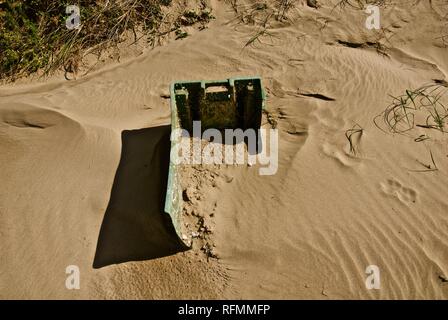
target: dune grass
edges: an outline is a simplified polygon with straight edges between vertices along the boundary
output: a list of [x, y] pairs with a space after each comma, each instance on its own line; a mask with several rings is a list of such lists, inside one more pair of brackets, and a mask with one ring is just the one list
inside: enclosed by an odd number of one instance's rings
[[386, 5], [387, 1], [388, 0], [339, 0], [336, 4], [333, 9], [338, 7], [342, 9], [349, 7], [354, 9], [363, 10], [364, 10], [367, 5], [373, 5], [382, 6]]
[[[80, 0], [69, 3], [65, 1], [45, 0], [18, 1], [7, 0], [0, 3], [0, 46], [4, 49], [0, 51], [0, 78], [8, 77], [15, 78], [32, 73], [42, 68], [46, 74], [62, 66], [69, 61], [78, 58], [85, 50], [107, 46], [119, 42], [124, 31], [129, 30], [135, 31], [139, 26], [149, 34], [155, 35], [158, 27], [163, 18], [160, 5], [168, 5], [170, 1], [155, 1], [133, 0], [111, 1]], [[71, 30], [66, 27], [67, 14], [66, 7], [70, 4], [75, 4], [80, 8], [81, 24], [80, 28]]]
[[[391, 104], [387, 106], [385, 110], [374, 119], [375, 125], [384, 132], [403, 134], [417, 127], [438, 130], [445, 133], [447, 129], [448, 109], [442, 101], [442, 100], [448, 89], [448, 85], [446, 81], [442, 80], [436, 80], [432, 83], [413, 90], [407, 89], [404, 94], [397, 96], [391, 96], [392, 100]], [[426, 115], [426, 119], [424, 123], [415, 123], [415, 115], [417, 111], [422, 112]]]
[[274, 38], [273, 34], [270, 30], [272, 21], [282, 22], [288, 20], [288, 13], [295, 5], [295, 1], [291, 0], [279, 0], [267, 2], [268, 1], [259, 1], [249, 4], [240, 3], [239, 0], [227, 0], [235, 12], [235, 17], [231, 22], [235, 22], [242, 24], [255, 26], [256, 30], [251, 38], [244, 44], [243, 49], [249, 46], [252, 46], [256, 43], [265, 43], [261, 40], [265, 37]]
[[[12, 0], [2, 0], [0, 5], [0, 78], [14, 80], [18, 78], [40, 70], [45, 75], [62, 68], [70, 72], [77, 68], [79, 63], [87, 53], [93, 53], [99, 55], [102, 51], [123, 41], [124, 35], [133, 35], [136, 43], [138, 34], [140, 38], [145, 37], [149, 46], [154, 45], [159, 41], [160, 37], [174, 31], [187, 24], [189, 25], [213, 18], [209, 12], [185, 12], [182, 16], [176, 17], [167, 25], [167, 16], [163, 8], [171, 5], [171, 0], [81, 0], [71, 1], [41, 0], [20, 1]], [[70, 30], [66, 26], [66, 21], [69, 16], [66, 12], [67, 5], [77, 5], [80, 10], [81, 24], [79, 28]]]

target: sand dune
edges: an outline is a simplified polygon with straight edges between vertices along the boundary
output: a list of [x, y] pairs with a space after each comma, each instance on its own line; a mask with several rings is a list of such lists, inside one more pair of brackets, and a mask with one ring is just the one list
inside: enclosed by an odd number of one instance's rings
[[[211, 1], [216, 19], [209, 27], [186, 38], [149, 50], [140, 56], [93, 73], [74, 81], [55, 79], [40, 84], [6, 85], [0, 88], [0, 221], [1, 265], [0, 272], [0, 298], [207, 298], [430, 299], [448, 298], [447, 138], [445, 132], [417, 127], [406, 134], [385, 134], [372, 122], [391, 102], [391, 95], [397, 96], [448, 75], [448, 50], [438, 38], [444, 29], [443, 1], [419, 2], [413, 6], [402, 2], [382, 8], [382, 23], [390, 32], [382, 33], [364, 28], [365, 12], [347, 7], [341, 10], [325, 0], [319, 9], [309, 8], [304, 1], [298, 1], [285, 22], [272, 22], [268, 35], [243, 48], [259, 27], [240, 23], [231, 7], [222, 1]], [[168, 94], [168, 85], [175, 80], [219, 79], [249, 75], [261, 75], [268, 95], [267, 108], [279, 128], [279, 167], [276, 175], [260, 177], [256, 166], [223, 166], [207, 171], [209, 184], [194, 178], [190, 181], [200, 199], [194, 206], [208, 214], [213, 203], [213, 237], [219, 259], [207, 260], [199, 249], [185, 251], [161, 210], [167, 161], [170, 116], [169, 101], [161, 96]], [[72, 264], [80, 266], [81, 290], [66, 290], [65, 267]], [[375, 264], [381, 269], [381, 290], [367, 290], [365, 268]], [[357, 123], [364, 129], [356, 141], [357, 153], [351, 152], [344, 133]], [[423, 171], [432, 158], [437, 166], [437, 171]], [[415, 143], [414, 138], [424, 134], [432, 139]]]

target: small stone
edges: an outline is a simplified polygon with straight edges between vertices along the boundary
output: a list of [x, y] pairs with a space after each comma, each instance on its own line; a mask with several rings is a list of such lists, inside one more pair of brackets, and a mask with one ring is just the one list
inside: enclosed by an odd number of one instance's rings
[[199, 233], [198, 232], [194, 232], [194, 230], [191, 234], [193, 238], [195, 238], [199, 237]]
[[210, 221], [205, 221], [203, 227], [205, 232], [208, 233], [212, 233], [213, 229], [212, 224], [211, 226]]
[[214, 258], [218, 259], [219, 258], [215, 251], [213, 250], [213, 246], [208, 243], [207, 243], [201, 248], [207, 256], [208, 257]]
[[182, 234], [182, 238], [181, 236], [182, 240], [186, 240], [189, 238], [184, 234]]
[[310, 7], [317, 9], [318, 7], [318, 5], [317, 0], [307, 0], [307, 5]]

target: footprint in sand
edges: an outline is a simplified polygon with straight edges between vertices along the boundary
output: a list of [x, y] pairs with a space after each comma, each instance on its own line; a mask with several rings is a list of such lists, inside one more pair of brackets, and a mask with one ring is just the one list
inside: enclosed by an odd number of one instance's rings
[[410, 188], [405, 187], [398, 181], [394, 179], [389, 179], [385, 182], [381, 183], [381, 187], [384, 193], [397, 197], [400, 200], [405, 203], [411, 203], [409, 202], [415, 203], [417, 199], [417, 192], [414, 190]]
[[322, 145], [322, 150], [324, 154], [338, 161], [338, 163], [339, 163], [345, 167], [353, 167], [356, 165], [360, 164], [360, 158], [358, 158], [345, 152], [342, 146], [339, 146], [335, 141], [334, 143], [324, 142]]

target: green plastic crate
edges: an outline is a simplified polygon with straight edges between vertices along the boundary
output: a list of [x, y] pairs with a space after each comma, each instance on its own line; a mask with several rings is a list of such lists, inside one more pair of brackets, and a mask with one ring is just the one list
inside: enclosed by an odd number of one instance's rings
[[[179, 128], [186, 129], [192, 137], [193, 121], [201, 121], [201, 131], [211, 128], [220, 130], [240, 128], [244, 130], [251, 128], [256, 129], [260, 128], [262, 115], [262, 111], [265, 107], [265, 94], [260, 77], [247, 77], [213, 81], [195, 81], [175, 82], [170, 85], [171, 119], [172, 131]], [[177, 165], [170, 160], [167, 190], [165, 202], [165, 212], [170, 215], [175, 229], [180, 239], [182, 239], [181, 231], [182, 203], [182, 192]], [[178, 136], [171, 139], [171, 148], [182, 139]]]

